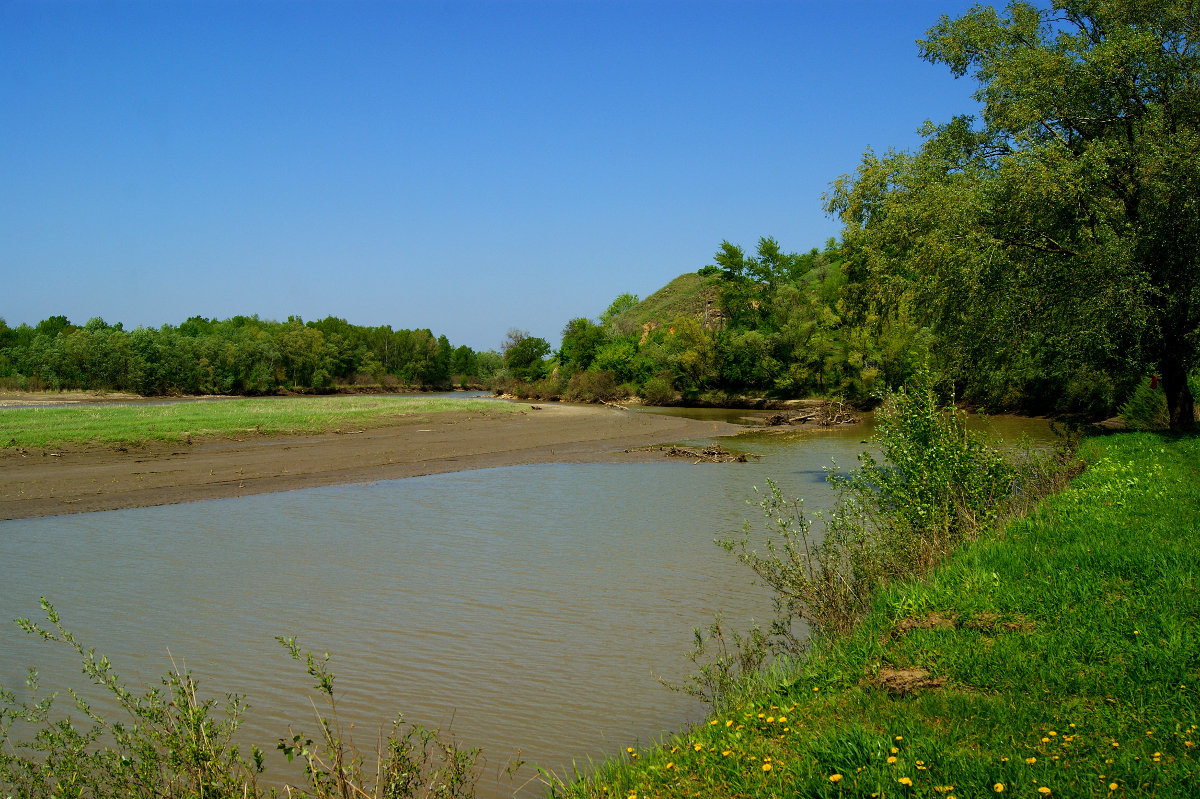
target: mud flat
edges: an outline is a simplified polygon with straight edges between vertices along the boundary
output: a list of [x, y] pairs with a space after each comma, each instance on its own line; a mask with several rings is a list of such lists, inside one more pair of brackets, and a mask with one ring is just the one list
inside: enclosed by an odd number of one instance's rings
[[741, 429], [731, 424], [625, 411], [606, 407], [547, 404], [510, 414], [492, 415], [452, 411], [365, 430], [304, 436], [195, 439], [191, 444], [153, 444], [122, 449], [113, 447], [11, 448], [0, 450], [0, 520], [159, 505], [502, 466], [544, 463], [647, 461], [665, 457], [657, 450], [638, 449], [646, 446], [736, 433]]

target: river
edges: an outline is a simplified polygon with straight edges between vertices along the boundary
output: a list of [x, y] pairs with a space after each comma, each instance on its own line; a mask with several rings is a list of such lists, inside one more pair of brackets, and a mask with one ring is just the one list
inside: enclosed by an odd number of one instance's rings
[[[824, 470], [835, 463], [852, 468], [870, 428], [861, 426], [794, 436], [740, 436], [735, 446], [765, 456], [746, 464], [639, 463], [520, 466], [159, 507], [0, 522], [0, 618], [39, 617], [38, 596], [48, 596], [77, 638], [110, 658], [131, 687], [152, 686], [174, 661], [193, 670], [205, 695], [244, 694], [250, 704], [242, 736], [270, 751], [290, 727], [316, 737], [307, 676], [273, 638], [296, 635], [302, 647], [331, 654], [341, 721], [354, 724], [358, 742], [372, 749], [380, 726], [402, 711], [407, 720], [450, 729], [463, 744], [482, 747], [486, 764], [479, 786], [481, 796], [538, 795], [543, 789], [529, 765], [512, 778], [501, 773], [515, 757], [563, 776], [631, 745], [651, 742], [703, 717], [704, 707], [692, 698], [666, 690], [656, 678], [678, 679], [686, 674], [693, 627], [706, 625], [719, 610], [738, 628], [769, 621], [770, 598], [751, 582], [748, 570], [712, 543], [761, 515], [749, 502], [770, 477], [814, 511], [830, 504]], [[80, 684], [79, 666], [67, 649], [40, 642], [7, 624], [0, 626], [0, 685], [20, 687], [27, 667], [38, 666], [46, 689]], [[993, 420], [1009, 435], [1017, 428], [1044, 437], [1046, 424], [1030, 420]], [[707, 411], [733, 417], [755, 414]]]

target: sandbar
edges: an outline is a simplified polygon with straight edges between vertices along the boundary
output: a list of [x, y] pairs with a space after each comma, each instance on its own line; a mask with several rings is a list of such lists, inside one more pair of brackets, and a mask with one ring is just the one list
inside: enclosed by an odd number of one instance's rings
[[742, 428], [723, 422], [705, 421], [598, 406], [548, 403], [501, 415], [456, 411], [433, 414], [364, 430], [303, 436], [198, 439], [189, 444], [159, 444], [122, 448], [107, 446], [0, 450], [0, 520], [162, 505], [333, 485], [370, 482], [474, 469], [528, 464], [639, 461], [663, 458], [654, 445], [736, 434]]

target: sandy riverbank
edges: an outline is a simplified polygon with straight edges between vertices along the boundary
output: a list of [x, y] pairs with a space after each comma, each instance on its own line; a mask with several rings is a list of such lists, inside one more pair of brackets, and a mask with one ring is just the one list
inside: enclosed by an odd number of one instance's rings
[[626, 451], [655, 444], [737, 433], [739, 428], [730, 424], [624, 411], [606, 407], [549, 404], [502, 416], [450, 412], [358, 432], [295, 437], [257, 437], [240, 440], [202, 439], [190, 444], [165, 444], [119, 450], [99, 447], [51, 449], [0, 450], [0, 520], [159, 505], [331, 485], [366, 482], [489, 467], [558, 462], [633, 461], [662, 458], [661, 452]]

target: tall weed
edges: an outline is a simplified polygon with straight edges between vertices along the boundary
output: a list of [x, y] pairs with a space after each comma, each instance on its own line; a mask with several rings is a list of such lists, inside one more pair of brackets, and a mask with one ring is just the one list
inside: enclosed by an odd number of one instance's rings
[[[303, 764], [303, 779], [298, 786], [278, 777], [271, 781], [282, 787], [263, 787], [265, 755], [255, 745], [246, 752], [233, 741], [246, 707], [241, 697], [228, 694], [224, 703], [200, 697], [190, 672], [174, 667], [163, 679], [163, 686], [136, 695], [118, 678], [107, 658], [83, 646], [62, 624], [51, 603], [42, 598], [47, 626], [23, 618], [16, 622], [26, 632], [73, 649], [80, 659], [84, 675], [124, 713], [120, 720], [106, 719], [76, 692], [69, 692], [83, 721], [62, 715], [54, 706], [55, 694], [41, 695], [35, 671], [27, 677], [31, 699], [20, 700], [15, 691], [0, 686], [0, 796], [28, 799], [75, 799], [109, 797], [143, 799], [257, 799], [282, 795], [320, 799], [458, 799], [474, 795], [480, 750], [462, 747], [439, 730], [405, 724], [399, 716], [368, 757], [354, 743], [338, 718], [329, 659], [302, 652], [293, 638], [278, 639], [293, 658], [303, 662], [326, 709], [316, 713], [320, 734], [315, 740], [291, 731], [277, 745], [288, 761]], [[14, 733], [32, 731], [32, 738], [18, 738]]]
[[1051, 455], [1028, 450], [1008, 455], [967, 428], [966, 415], [951, 404], [940, 404], [930, 373], [921, 370], [906, 387], [887, 396], [876, 415], [875, 437], [884, 457], [879, 460], [867, 452], [859, 456], [859, 469], [849, 474], [829, 475], [839, 499], [815, 533], [800, 500], [788, 500], [771, 480], [759, 504], [765, 521], [765, 553], [753, 548], [763, 533], [747, 522], [741, 537], [717, 541], [720, 546], [739, 557], [773, 593], [777, 612], [769, 637], [776, 649], [796, 656], [802, 649], [804, 627], [814, 635], [846, 634], [867, 611], [881, 585], [922, 575], [957, 546], [1062, 483], [1066, 451]]

